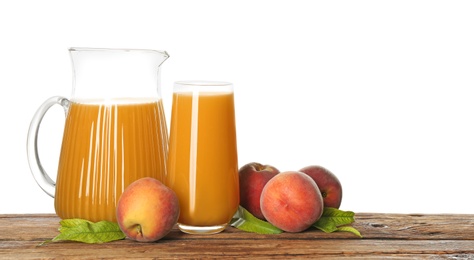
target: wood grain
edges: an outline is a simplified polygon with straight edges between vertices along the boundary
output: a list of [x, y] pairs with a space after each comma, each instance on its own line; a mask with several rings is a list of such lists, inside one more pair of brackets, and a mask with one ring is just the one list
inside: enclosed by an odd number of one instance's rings
[[273, 258], [308, 258], [331, 259], [345, 258], [358, 259], [378, 259], [382, 258], [397, 259], [474, 259], [474, 215], [464, 214], [453, 215], [449, 214], [430, 215], [416, 214], [386, 214], [356, 213], [356, 221], [352, 224], [365, 236], [361, 239], [350, 233], [340, 232], [327, 234], [316, 229], [312, 229], [299, 233], [284, 233], [276, 235], [262, 235], [244, 232], [229, 226], [224, 232], [214, 235], [194, 235], [184, 234], [175, 228], [162, 240], [152, 243], [139, 243], [127, 239], [103, 244], [87, 244], [72, 242], [57, 242], [39, 246], [40, 243], [52, 238], [58, 234], [59, 218], [54, 215], [0, 215], [0, 259], [18, 258], [31, 259], [77, 258], [94, 259], [123, 259], [127, 258], [140, 259], [165, 258], [191, 259], [202, 258], [260, 258], [264, 259]]

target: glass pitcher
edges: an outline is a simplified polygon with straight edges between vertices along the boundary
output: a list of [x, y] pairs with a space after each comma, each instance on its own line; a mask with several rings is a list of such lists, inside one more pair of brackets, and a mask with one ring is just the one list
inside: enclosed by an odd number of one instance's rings
[[[121, 194], [130, 183], [142, 177], [153, 177], [161, 181], [165, 179], [168, 144], [168, 135], [160, 88], [160, 65], [170, 56], [165, 52], [152, 50], [130, 49], [69, 48], [73, 70], [73, 85], [71, 99], [57, 96], [47, 100], [41, 105], [32, 119], [27, 138], [27, 151], [30, 168], [35, 179], [41, 188], [55, 200], [55, 212], [61, 219], [79, 218], [94, 221], [106, 220], [116, 221], [116, 205]], [[49, 108], [57, 104], [61, 105], [65, 110], [66, 118], [56, 181], [52, 180], [42, 166], [39, 156], [37, 142], [39, 129], [42, 119]]]

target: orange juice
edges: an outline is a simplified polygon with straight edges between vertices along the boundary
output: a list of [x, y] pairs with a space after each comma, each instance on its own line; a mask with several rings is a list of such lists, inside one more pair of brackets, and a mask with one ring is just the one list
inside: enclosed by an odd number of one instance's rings
[[238, 208], [239, 202], [239, 189], [235, 124], [234, 105], [233, 93], [197, 93], [183, 92], [173, 94], [173, 100], [170, 137], [170, 145], [168, 165], [167, 185], [175, 191], [179, 199], [181, 210], [178, 224], [201, 227], [208, 226], [224, 225], [228, 223]]
[[166, 124], [161, 100], [138, 101], [124, 100], [100, 103], [88, 102], [71, 102], [66, 119], [57, 177], [55, 201], [55, 209], [58, 216], [64, 219], [73, 218], [80, 218], [95, 221], [105, 220], [116, 221], [116, 205], [121, 194], [130, 183], [142, 177], [153, 177], [163, 181], [166, 173], [167, 147], [168, 137]]

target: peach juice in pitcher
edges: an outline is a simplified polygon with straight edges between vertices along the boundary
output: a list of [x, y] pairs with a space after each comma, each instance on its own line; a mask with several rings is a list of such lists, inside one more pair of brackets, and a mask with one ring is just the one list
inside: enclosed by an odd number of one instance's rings
[[[73, 90], [71, 98], [53, 97], [44, 102], [33, 118], [28, 135], [28, 157], [31, 170], [37, 182], [45, 192], [55, 198], [55, 209], [58, 216], [64, 219], [75, 218], [87, 219], [95, 222], [101, 220], [116, 221], [116, 205], [121, 194], [130, 183], [142, 177], [153, 177], [163, 182], [167, 169], [168, 136], [159, 83], [159, 74], [160, 66], [168, 57], [167, 52], [135, 49], [113, 49], [71, 48], [70, 53], [73, 65]], [[63, 105], [66, 115], [65, 124], [56, 180], [52, 180], [42, 167], [38, 154], [37, 140], [40, 123], [47, 110], [55, 104]]]

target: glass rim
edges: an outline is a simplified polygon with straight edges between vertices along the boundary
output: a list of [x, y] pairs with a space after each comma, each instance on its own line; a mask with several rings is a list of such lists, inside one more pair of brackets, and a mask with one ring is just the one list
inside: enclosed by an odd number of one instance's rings
[[191, 86], [213, 86], [211, 87], [218, 86], [232, 86], [232, 83], [224, 81], [220, 81], [202, 80], [186, 80], [182, 81], [177, 81], [173, 84], [176, 86], [176, 85]]
[[233, 84], [229, 82], [223, 81], [219, 81], [197, 80], [188, 80], [186, 81], [175, 81], [173, 91], [175, 93], [194, 93], [201, 92], [201, 93], [205, 92], [218, 93], [233, 93]]
[[122, 52], [142, 52], [159, 53], [165, 56], [165, 57], [169, 57], [169, 55], [166, 51], [160, 50], [149, 49], [129, 48], [107, 48], [87, 47], [70, 47], [67, 49], [71, 52], [75, 52], [92, 51], [90, 52], [99, 51]]

